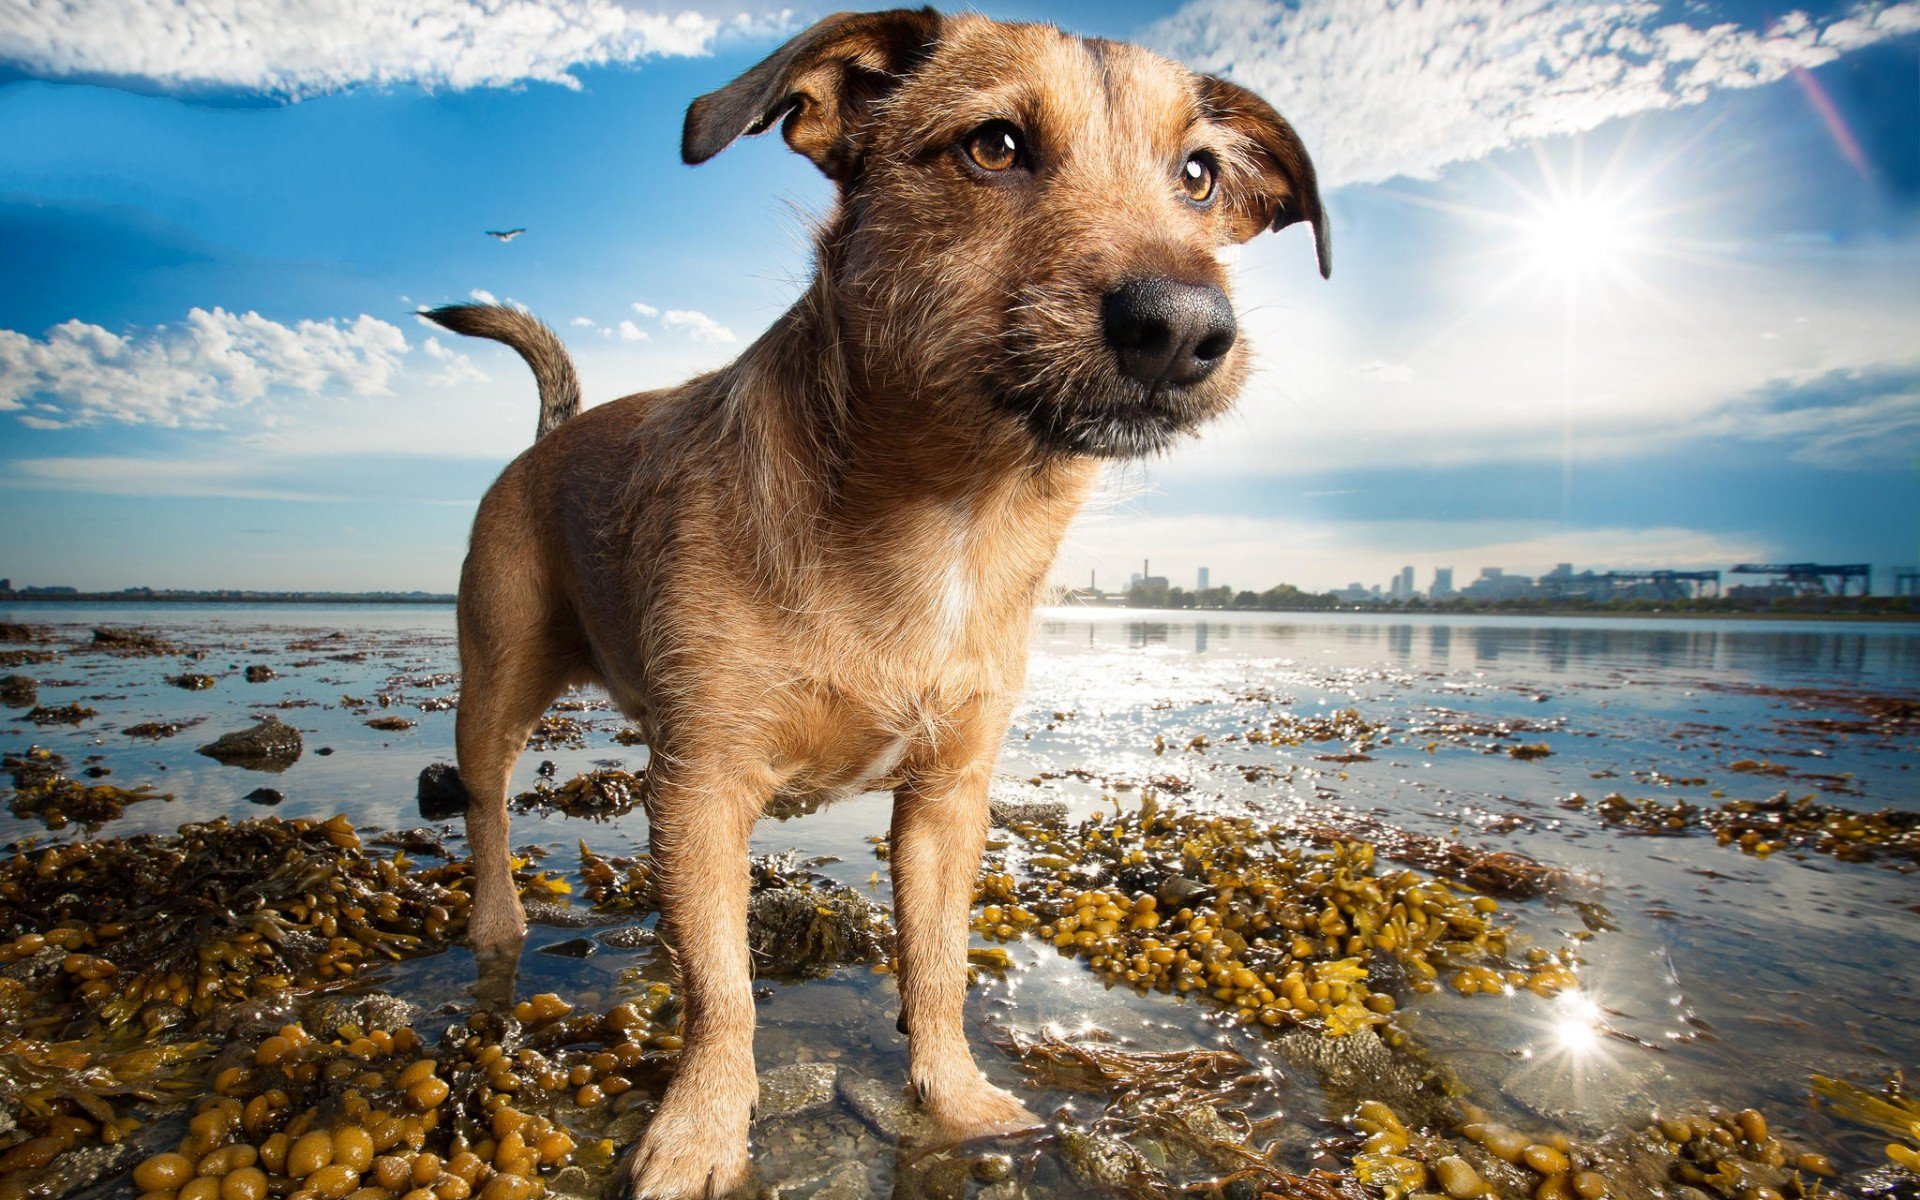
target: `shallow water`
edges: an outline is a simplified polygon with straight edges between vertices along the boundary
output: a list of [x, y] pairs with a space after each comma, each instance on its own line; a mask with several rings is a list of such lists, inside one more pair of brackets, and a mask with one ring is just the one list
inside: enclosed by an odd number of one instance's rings
[[[1693, 1102], [1764, 1106], [1779, 1126], [1855, 1169], [1878, 1161], [1878, 1138], [1835, 1125], [1806, 1103], [1810, 1073], [1874, 1080], [1895, 1068], [1920, 1069], [1920, 874], [1790, 851], [1755, 859], [1705, 837], [1641, 838], [1603, 827], [1593, 809], [1561, 806], [1574, 793], [1710, 803], [1791, 791], [1850, 807], [1920, 809], [1915, 742], [1809, 724], [1857, 717], [1817, 692], [1920, 693], [1920, 625], [1799, 622], [1187, 614], [1048, 609], [1037, 618], [1029, 690], [1005, 745], [1000, 771], [1067, 801], [1076, 815], [1136, 802], [1151, 779], [1187, 804], [1251, 808], [1272, 819], [1343, 814], [1525, 854], [1583, 875], [1619, 925], [1586, 943], [1583, 987], [1617, 1038], [1533, 995], [1459, 997], [1444, 989], [1406, 1004], [1401, 1024], [1480, 1104], [1523, 1121], [1593, 1131]], [[453, 711], [420, 711], [419, 701], [456, 694], [452, 609], [426, 606], [98, 607], [10, 604], [0, 619], [54, 626], [57, 646], [85, 644], [94, 625], [140, 625], [207, 654], [196, 663], [76, 652], [18, 670], [41, 680], [41, 704], [85, 703], [99, 714], [76, 727], [36, 727], [10, 715], [0, 749], [40, 742], [126, 786], [151, 782], [174, 799], [133, 805], [96, 836], [171, 831], [183, 822], [267, 812], [244, 797], [262, 785], [284, 793], [279, 816], [348, 815], [365, 830], [421, 827], [414, 782], [423, 765], [452, 759]], [[1031, 942], [1015, 942], [1006, 979], [984, 978], [968, 999], [975, 1046], [989, 1075], [1013, 1085], [1019, 1073], [987, 1043], [1015, 1031], [1104, 1027], [1148, 1050], [1222, 1042], [1269, 1062], [1259, 1034], [1229, 1029], [1197, 1004], [1105, 987], [1078, 961]], [[887, 1080], [905, 1073], [890, 979], [861, 970], [763, 992], [760, 1066], [820, 1058]], [[886, 871], [865, 840], [888, 825], [887, 797], [869, 794], [808, 815], [760, 824], [754, 848], [837, 856], [822, 872], [887, 899]], [[604, 1007], [620, 993], [622, 969], [649, 965], [648, 952], [604, 947], [583, 960], [538, 952], [582, 930], [535, 927], [518, 987]], [[1351, 708], [1391, 731], [1364, 761], [1329, 761], [1340, 743], [1274, 746], [1222, 740], [1289, 713]], [[572, 876], [579, 843], [615, 855], [645, 846], [643, 815], [607, 824], [547, 812], [516, 815], [514, 842], [546, 849], [545, 870]], [[219, 765], [194, 748], [271, 711], [303, 731], [307, 751], [288, 771], [272, 775]], [[591, 723], [586, 748], [527, 753], [514, 774], [515, 792], [532, 788], [544, 759], [560, 781], [599, 765], [642, 766], [646, 751], [612, 741], [624, 720], [605, 708], [571, 713]], [[472, 960], [458, 949], [396, 967], [388, 986], [431, 1007], [469, 1004]], [[775, 1132], [762, 1150], [777, 1173], [783, 1156], [864, 1153], [858, 1122], [834, 1115], [797, 1146]], [[1273, 1102], [1302, 1131], [1325, 1110], [1311, 1076], [1276, 1063]], [[1539, 901], [1506, 905], [1546, 945], [1581, 925], [1573, 910]], [[0, 812], [0, 843], [88, 837], [79, 826], [52, 832]], [[1444, 722], [1530, 724], [1515, 738], [1433, 731]], [[156, 719], [199, 722], [164, 741], [127, 737], [125, 727]], [[211, 690], [184, 692], [164, 679], [184, 669], [218, 676]], [[418, 722], [401, 733], [369, 729], [368, 717], [399, 714]], [[1786, 778], [1729, 770], [1743, 759], [1785, 765]], [[1515, 742], [1547, 744], [1551, 756], [1522, 761], [1503, 752]], [[261, 662], [280, 676], [247, 684], [242, 668]], [[1045, 1111], [1069, 1098], [1042, 1093], [1034, 1104]]]

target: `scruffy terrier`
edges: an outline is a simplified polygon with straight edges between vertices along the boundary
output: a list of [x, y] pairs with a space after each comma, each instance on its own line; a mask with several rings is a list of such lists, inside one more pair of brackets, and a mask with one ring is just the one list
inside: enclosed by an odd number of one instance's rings
[[682, 157], [695, 164], [772, 125], [839, 186], [806, 294], [733, 364], [669, 390], [635, 394], [582, 412], [571, 360], [552, 331], [518, 309], [461, 305], [427, 314], [447, 328], [508, 343], [532, 365], [541, 395], [540, 437], [504, 471], [480, 504], [460, 587], [458, 755], [476, 874], [470, 940], [484, 958], [517, 956], [526, 927], [508, 865], [509, 771], [549, 702], [570, 684], [598, 683], [648, 734], [647, 809], [659, 908], [683, 986], [685, 1047], [660, 1107], [629, 1161], [632, 1197], [725, 1195], [749, 1177], [748, 1130], [757, 1090], [747, 929], [749, 830], [773, 797], [890, 789], [898, 978], [912, 1081], [928, 1113], [957, 1138], [1028, 1127], [1033, 1116], [975, 1067], [962, 1028], [969, 904], [987, 827], [989, 779], [1024, 679], [1031, 611], [1061, 539], [1103, 460], [1156, 453], [1231, 405], [1248, 369], [1218, 251], [1264, 231], [1307, 222], [1327, 273], [1329, 239], [1312, 163], [1293, 129], [1257, 95], [1127, 44], [1069, 36], [1052, 27], [902, 10], [828, 17], [687, 111]]

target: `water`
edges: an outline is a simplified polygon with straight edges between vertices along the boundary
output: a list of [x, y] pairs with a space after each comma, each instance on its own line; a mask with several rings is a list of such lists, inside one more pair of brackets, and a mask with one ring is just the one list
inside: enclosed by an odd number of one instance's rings
[[[1254, 809], [1270, 817], [1361, 816], [1487, 848], [1516, 850], [1583, 876], [1619, 925], [1587, 942], [1584, 986], [1623, 1038], [1588, 1039], [1555, 1002], [1532, 997], [1421, 996], [1401, 1019], [1419, 1044], [1482, 1104], [1518, 1118], [1594, 1131], [1692, 1101], [1765, 1106], [1779, 1126], [1858, 1167], [1878, 1159], [1877, 1139], [1835, 1124], [1806, 1104], [1812, 1072], [1870, 1080], [1920, 1063], [1920, 873], [1793, 852], [1757, 860], [1705, 838], [1629, 837], [1562, 803], [1576, 794], [1715, 803], [1788, 791], [1855, 808], [1920, 810], [1913, 739], [1824, 729], [1809, 720], [1858, 718], [1823, 693], [1920, 693], [1920, 626], [1823, 622], [1182, 614], [1050, 609], [1037, 616], [1029, 690], [1006, 741], [1000, 773], [1065, 799], [1077, 815], [1132, 802], [1150, 779], [1186, 787], [1181, 803]], [[418, 828], [414, 781], [423, 765], [453, 758], [453, 712], [419, 710], [418, 701], [457, 693], [452, 610], [428, 606], [95, 607], [13, 604], [0, 619], [54, 626], [58, 642], [85, 643], [96, 624], [141, 625], [207, 653], [196, 663], [75, 653], [22, 670], [41, 679], [41, 704], [84, 703], [100, 714], [75, 728], [8, 724], [4, 748], [40, 742], [126, 786], [151, 782], [174, 799], [133, 805], [98, 836], [170, 831], [183, 822], [264, 812], [244, 797], [263, 784], [284, 793], [279, 816], [349, 815], [361, 828]], [[1103, 1026], [1150, 1050], [1224, 1041], [1261, 1060], [1261, 1038], [1225, 1028], [1201, 1006], [1104, 987], [1077, 961], [1030, 943], [1012, 944], [1016, 971], [979, 985], [968, 999], [975, 1047], [991, 1076], [1011, 1084], [1019, 1075], [987, 1042], [1011, 1032]], [[821, 1058], [886, 1079], [905, 1072], [890, 979], [860, 970], [763, 994], [760, 1065]], [[887, 900], [886, 872], [865, 841], [888, 825], [888, 798], [872, 795], [758, 828], [755, 849], [838, 857], [820, 870]], [[582, 961], [534, 952], [581, 931], [535, 926], [522, 964], [521, 992], [555, 991], [584, 1004], [609, 1004], [647, 952], [605, 949]], [[1340, 745], [1269, 746], [1222, 740], [1286, 713], [1307, 714], [1353, 707], [1391, 732], [1365, 761], [1325, 761]], [[546, 870], [571, 875], [580, 841], [602, 854], [630, 853], [645, 844], [642, 815], [607, 824], [547, 813], [515, 816], [514, 844], [544, 847]], [[308, 750], [290, 770], [271, 776], [216, 764], [193, 748], [271, 711], [302, 729]], [[600, 765], [642, 766], [646, 749], [613, 742], [620, 715], [590, 708], [588, 747], [524, 755], [513, 789], [531, 789], [543, 759], [561, 780]], [[458, 949], [398, 968], [388, 985], [428, 1004], [466, 1004], [472, 961]], [[1551, 945], [1581, 924], [1573, 910], [1538, 901], [1509, 905], [1522, 927]], [[1302, 1126], [1325, 1109], [1310, 1077], [1281, 1069], [1274, 1103]], [[88, 836], [0, 814], [0, 843]], [[1525, 722], [1518, 739], [1427, 732], [1444, 723]], [[199, 722], [170, 740], [131, 739], [123, 728], [154, 719]], [[218, 676], [214, 688], [188, 693], [163, 681], [184, 668]], [[1514, 740], [1548, 745], [1551, 756], [1522, 762], [1503, 752]], [[418, 722], [402, 733], [371, 730], [367, 717], [400, 714]], [[1786, 778], [1728, 770], [1742, 759], [1784, 764]], [[863, 1136], [850, 1120], [821, 1118], [842, 1143]], [[272, 665], [275, 681], [247, 684], [243, 667]], [[392, 708], [350, 706], [385, 692]]]

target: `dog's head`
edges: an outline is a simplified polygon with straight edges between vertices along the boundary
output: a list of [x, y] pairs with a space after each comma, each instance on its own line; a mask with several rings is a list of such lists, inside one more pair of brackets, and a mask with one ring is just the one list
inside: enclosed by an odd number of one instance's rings
[[682, 157], [702, 163], [737, 138], [781, 124], [786, 141], [840, 185], [843, 206], [823, 246], [848, 357], [865, 378], [904, 401], [932, 406], [927, 418], [1015, 422], [1045, 451], [1115, 457], [1152, 453], [1230, 406], [1248, 365], [1220, 260], [1221, 248], [1300, 221], [1312, 226], [1323, 276], [1331, 266], [1328, 232], [1311, 162], [1296, 133], [1268, 103], [1233, 83], [1196, 73], [1133, 45], [1068, 36], [1050, 26], [1002, 24], [976, 16], [943, 17], [929, 9], [832, 16], [801, 34], [731, 84], [694, 102], [686, 117]]

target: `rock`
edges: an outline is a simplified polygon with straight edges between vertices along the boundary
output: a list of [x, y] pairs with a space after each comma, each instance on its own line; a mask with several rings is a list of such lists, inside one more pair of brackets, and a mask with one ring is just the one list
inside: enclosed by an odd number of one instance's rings
[[410, 1025], [416, 1016], [416, 1006], [397, 997], [382, 992], [358, 996], [329, 996], [318, 999], [307, 1006], [304, 1016], [305, 1025], [314, 1032], [336, 1032], [345, 1026], [357, 1027], [363, 1034], [378, 1030], [392, 1032]]
[[1022, 782], [1000, 779], [990, 785], [989, 801], [991, 825], [1007, 828], [1019, 823], [1056, 825], [1065, 822], [1067, 808], [1064, 802], [1047, 798], [1043, 790]]
[[470, 798], [453, 764], [436, 762], [423, 769], [418, 777], [417, 796], [420, 814], [426, 820], [435, 822], [466, 813]]
[[591, 1200], [598, 1195], [601, 1189], [595, 1186], [591, 1176], [580, 1166], [570, 1165], [562, 1168], [546, 1180], [546, 1195], [557, 1200]]
[[264, 805], [277, 805], [285, 799], [284, 793], [276, 789], [268, 787], [259, 787], [248, 793], [245, 798], [252, 803]]
[[838, 1068], [831, 1063], [796, 1063], [763, 1072], [760, 1077], [757, 1121], [776, 1120], [817, 1111], [832, 1104], [835, 1097]]
[[0, 705], [10, 708], [32, 708], [38, 704], [38, 681], [28, 676], [15, 674], [0, 678]]
[[244, 676], [246, 681], [250, 683], [261, 683], [270, 681], [276, 678], [276, 672], [270, 666], [262, 665], [250, 665], [245, 670]]
[[824, 1175], [800, 1184], [780, 1186], [771, 1193], [775, 1200], [865, 1200], [874, 1194], [870, 1188], [868, 1166], [862, 1161], [849, 1161], [838, 1164]]
[[626, 919], [617, 914], [597, 912], [590, 908], [575, 905], [563, 898], [523, 899], [523, 909], [530, 924], [563, 929], [584, 929], [614, 924]]
[[1372, 1029], [1363, 1029], [1334, 1038], [1298, 1026], [1271, 1043], [1292, 1064], [1310, 1070], [1320, 1082], [1330, 1112], [1350, 1112], [1361, 1100], [1374, 1099], [1386, 1103], [1409, 1126], [1445, 1127], [1451, 1122], [1453, 1102], [1442, 1086], [1439, 1074], [1413, 1053], [1392, 1051]]
[[1132, 1178], [1151, 1177], [1152, 1169], [1132, 1146], [1117, 1139], [1073, 1128], [1066, 1128], [1059, 1132], [1058, 1139], [1060, 1151], [1072, 1173], [1082, 1181], [1095, 1187], [1118, 1189], [1125, 1187]]
[[1205, 886], [1185, 876], [1176, 875], [1167, 879], [1159, 888], [1159, 898], [1171, 906], [1180, 906], [1193, 897], [1208, 891]]
[[640, 925], [625, 925], [618, 928], [608, 930], [597, 935], [602, 944], [615, 949], [639, 949], [653, 946], [658, 940], [653, 930]]
[[278, 772], [286, 769], [300, 758], [303, 746], [300, 731], [270, 715], [251, 728], [226, 734], [206, 745], [199, 747], [198, 752], [223, 763], [248, 769]]
[[840, 1097], [850, 1110], [889, 1143], [932, 1140], [937, 1132], [933, 1123], [913, 1102], [905, 1087], [886, 1084], [842, 1069], [838, 1074], [837, 1086]]
[[93, 1144], [78, 1146], [61, 1154], [49, 1166], [38, 1172], [25, 1172], [8, 1178], [9, 1183], [20, 1187], [20, 1194], [27, 1195], [61, 1197], [92, 1187], [130, 1157], [132, 1147], [123, 1142], [112, 1145]]
[[599, 947], [593, 940], [583, 937], [578, 937], [539, 947], [539, 953], [569, 958], [583, 959], [597, 952]]

